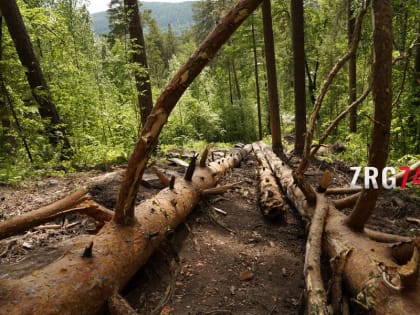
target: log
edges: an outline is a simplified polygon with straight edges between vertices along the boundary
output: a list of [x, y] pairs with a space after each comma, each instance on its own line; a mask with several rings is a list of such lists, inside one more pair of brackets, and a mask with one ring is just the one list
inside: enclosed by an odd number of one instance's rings
[[[166, 188], [157, 194], [154, 198], [147, 200], [136, 207], [133, 224], [126, 226], [122, 226], [113, 221], [107, 223], [97, 235], [89, 237], [82, 235], [73, 239], [70, 246], [63, 255], [50, 264], [18, 279], [2, 279], [0, 295], [0, 314], [96, 314], [100, 312], [105, 303], [115, 292], [119, 292], [130, 279], [147, 260], [163, 239], [168, 231], [175, 229], [177, 225], [183, 222], [194, 206], [199, 202], [200, 190], [214, 186], [222, 174], [230, 167], [236, 165], [251, 149], [250, 145], [220, 162], [213, 162], [207, 167], [197, 167], [190, 182], [181, 178], [177, 179], [173, 189]], [[92, 257], [81, 257], [85, 249], [92, 242]]]
[[[305, 196], [301, 190], [295, 185], [293, 177], [293, 172], [291, 168], [287, 167], [285, 162], [278, 159], [276, 155], [272, 152], [264, 142], [257, 142], [263, 152], [273, 172], [278, 180], [279, 187], [284, 195], [294, 204], [300, 206], [296, 208], [301, 216], [304, 220], [310, 222], [313, 214], [313, 207], [308, 207], [308, 203]], [[302, 212], [301, 209], [309, 209]], [[273, 163], [273, 161], [278, 161], [277, 163]]]
[[139, 315], [129, 304], [122, 296], [117, 293], [114, 293], [108, 300], [108, 308], [111, 315]]
[[271, 219], [279, 219], [284, 222], [286, 221], [286, 211], [288, 210], [288, 206], [280, 192], [275, 178], [269, 165], [265, 157], [260, 148], [258, 144], [253, 144], [253, 150], [259, 165], [258, 170], [259, 179], [258, 194], [258, 205], [260, 210], [264, 217]]
[[330, 315], [327, 302], [327, 296], [322, 279], [321, 272], [321, 266], [322, 238], [326, 217], [328, 215], [329, 205], [328, 201], [323, 194], [318, 194], [317, 202], [310, 227], [306, 247], [304, 270], [306, 288], [307, 302], [306, 304], [307, 314]]
[[70, 195], [64, 198], [49, 205], [33, 211], [28, 212], [18, 216], [12, 217], [11, 219], [1, 222], [0, 223], [0, 240], [13, 235], [17, 234], [35, 226], [42, 224], [49, 221], [49, 218], [47, 221], [46, 219], [58, 213], [68, 209], [81, 202], [88, 191], [86, 188], [83, 188], [74, 192]]
[[[392, 248], [387, 244], [373, 241], [364, 233], [356, 232], [345, 225], [346, 216], [340, 212], [330, 203], [329, 208], [329, 216], [327, 217], [323, 239], [323, 248], [328, 257], [335, 257], [344, 251], [351, 249], [351, 253], [347, 257], [347, 261], [344, 268], [343, 278], [347, 287], [360, 304], [364, 306], [369, 312], [379, 314], [416, 314], [420, 308], [420, 280], [417, 274], [416, 285], [399, 292], [388, 287], [383, 280], [383, 271], [378, 267], [385, 266], [388, 271], [397, 270], [405, 264], [399, 265], [392, 256]], [[314, 211], [307, 205], [301, 192], [297, 191], [293, 184], [291, 176], [292, 171], [286, 164], [276, 157], [265, 145], [264, 152], [277, 177], [280, 181], [282, 187], [288, 191], [287, 197], [304, 217], [311, 217]]]

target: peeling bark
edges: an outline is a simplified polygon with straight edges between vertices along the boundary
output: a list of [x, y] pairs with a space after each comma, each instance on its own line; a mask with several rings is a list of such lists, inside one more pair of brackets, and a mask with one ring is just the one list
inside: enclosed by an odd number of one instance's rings
[[288, 210], [288, 206], [281, 194], [278, 188], [277, 182], [267, 161], [258, 144], [253, 144], [253, 150], [257, 160], [259, 164], [258, 169], [259, 178], [258, 203], [261, 213], [267, 218], [272, 219], [276, 219], [278, 218], [285, 222], [286, 220], [286, 211]]

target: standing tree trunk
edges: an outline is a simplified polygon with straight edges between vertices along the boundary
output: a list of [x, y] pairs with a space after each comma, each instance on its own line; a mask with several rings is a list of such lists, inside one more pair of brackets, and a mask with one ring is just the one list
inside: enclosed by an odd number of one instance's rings
[[26, 68], [26, 74], [33, 96], [39, 105], [38, 111], [41, 117], [45, 120], [45, 128], [50, 142], [55, 148], [61, 141], [63, 146], [63, 154], [62, 159], [72, 152], [66, 130], [59, 116], [58, 111], [53, 101], [47, 84], [35, 53], [33, 46], [31, 42], [18, 7], [15, 0], [2, 0], [0, 3], [0, 9], [3, 15], [11, 36], [13, 40], [22, 65]]
[[[4, 147], [6, 152], [9, 154], [13, 154], [13, 149], [16, 146], [11, 142], [15, 141], [10, 133], [11, 123], [9, 117], [9, 112], [7, 108], [6, 101], [5, 92], [2, 88], [0, 91], [0, 120], [2, 127], [4, 143], [5, 143]], [[0, 61], [2, 60], [3, 42], [3, 19], [0, 15]], [[0, 89], [3, 85], [3, 78], [0, 72]]]
[[266, 63], [267, 79], [269, 101], [270, 113], [270, 125], [272, 140], [272, 147], [274, 152], [279, 156], [283, 154], [283, 148], [281, 138], [280, 118], [279, 109], [279, 100], [277, 87], [276, 66], [273, 34], [271, 10], [271, 5], [270, 0], [263, 0], [262, 5], [263, 27]]
[[294, 76], [295, 115], [295, 153], [300, 155], [303, 153], [306, 129], [306, 103], [305, 70], [304, 30], [304, 17], [303, 0], [291, 0], [292, 30], [293, 56]]
[[255, 78], [256, 88], [257, 106], [258, 120], [258, 130], [259, 140], [262, 140], [263, 135], [262, 128], [261, 106], [260, 91], [259, 81], [258, 66], [257, 52], [256, 45], [255, 31], [254, 24], [253, 20], [252, 19], [251, 27], [253, 46], [254, 67]]
[[[349, 105], [353, 103], [356, 99], [356, 60], [357, 62], [356, 53], [350, 57], [348, 66], [349, 68]], [[348, 24], [348, 43], [349, 47], [351, 47], [353, 35], [354, 31], [355, 23], [354, 11], [352, 7], [352, 0], [347, 0]], [[355, 107], [350, 111], [349, 122], [349, 126], [350, 132], [355, 133], [357, 132], [357, 107]]]
[[[420, 107], [420, 35], [417, 39], [416, 51], [415, 55], [414, 74], [413, 87], [414, 95], [413, 99], [413, 103], [416, 107]], [[417, 118], [417, 122], [416, 124], [416, 119], [412, 119], [414, 120], [413, 127], [415, 134], [417, 134], [417, 139], [419, 139], [420, 135], [420, 120], [419, 122]], [[420, 141], [417, 141], [417, 146], [416, 144], [415, 152], [419, 153], [420, 151]], [[420, 34], [420, 18], [418, 21], [418, 34]]]
[[242, 99], [241, 88], [240, 90], [239, 80], [237, 74], [237, 72], [235, 64], [235, 60], [233, 58], [231, 62], [232, 67], [232, 71], [235, 87], [238, 101]]
[[[371, 145], [369, 149], [369, 158], [368, 165], [378, 168], [379, 173], [378, 184], [382, 183], [382, 169], [386, 166], [389, 150], [390, 130], [392, 114], [392, 84], [391, 80], [392, 64], [392, 49], [393, 45], [392, 36], [392, 9], [391, 0], [373, 0], [372, 4], [374, 24], [373, 43], [374, 57], [372, 69], [372, 91], [374, 104], [375, 108], [374, 112], [373, 127], [371, 138]], [[380, 190], [371, 188], [363, 190], [353, 210], [346, 220], [347, 225], [356, 230], [363, 230], [365, 224], [374, 210], [375, 206]]]
[[153, 107], [153, 103], [151, 86], [147, 60], [144, 37], [139, 11], [138, 3], [137, 0], [124, 0], [124, 4], [128, 21], [128, 27], [131, 44], [131, 60], [137, 67], [135, 71], [135, 78], [138, 97], [138, 103], [141, 120], [140, 128], [145, 125], [147, 118]]

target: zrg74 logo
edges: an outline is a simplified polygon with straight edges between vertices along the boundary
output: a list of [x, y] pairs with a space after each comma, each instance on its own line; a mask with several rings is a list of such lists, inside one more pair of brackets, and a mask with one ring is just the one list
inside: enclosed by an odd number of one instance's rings
[[[364, 173], [363, 188], [367, 189], [371, 188], [378, 189], [379, 187], [377, 180], [379, 173], [378, 169], [375, 167], [366, 167], [363, 169]], [[382, 171], [382, 187], [386, 189], [392, 189], [397, 187], [396, 170], [392, 167], [385, 167]], [[362, 171], [362, 167], [350, 167], [350, 169], [354, 171], [354, 175], [351, 182], [350, 187], [355, 188], [361, 188], [362, 186], [357, 184], [357, 181]], [[404, 172], [400, 186], [403, 190], [406, 186], [410, 176], [410, 171], [411, 171], [409, 166], [400, 166], [399, 169]], [[412, 178], [412, 183], [420, 185], [420, 167], [418, 167]]]

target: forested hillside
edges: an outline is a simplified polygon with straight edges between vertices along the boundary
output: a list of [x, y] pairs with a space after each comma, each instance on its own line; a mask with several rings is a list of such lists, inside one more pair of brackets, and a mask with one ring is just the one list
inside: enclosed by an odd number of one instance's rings
[[[173, 28], [174, 32], [178, 35], [190, 28], [194, 22], [192, 16], [192, 9], [193, 1], [189, 1], [177, 3], [157, 2], [149, 2], [145, 1], [141, 3], [140, 11], [144, 12], [146, 10], [151, 10], [151, 15], [156, 21], [160, 29], [166, 29], [169, 23]], [[109, 31], [107, 12], [98, 12], [91, 14], [92, 18], [93, 28], [96, 34], [107, 34]]]

